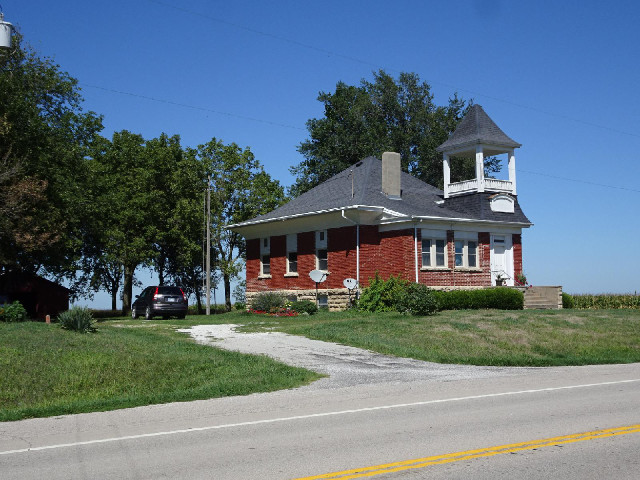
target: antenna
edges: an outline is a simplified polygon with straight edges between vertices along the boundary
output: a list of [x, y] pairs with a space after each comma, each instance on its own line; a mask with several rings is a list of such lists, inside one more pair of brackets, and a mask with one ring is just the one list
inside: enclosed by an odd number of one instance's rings
[[310, 278], [315, 282], [316, 286], [316, 306], [318, 306], [318, 285], [326, 280], [329, 273], [324, 271], [318, 270], [312, 270], [309, 274]]
[[349, 295], [349, 303], [350, 307], [352, 304], [351, 297], [352, 289], [353, 291], [356, 287], [357, 289], [358, 284], [357, 280], [352, 278], [347, 278], [343, 281], [343, 285], [348, 289]]

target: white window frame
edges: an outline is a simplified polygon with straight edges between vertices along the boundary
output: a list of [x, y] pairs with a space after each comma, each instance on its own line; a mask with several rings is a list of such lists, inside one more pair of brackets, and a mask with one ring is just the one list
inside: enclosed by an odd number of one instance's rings
[[[421, 269], [444, 269], [448, 268], [448, 249], [446, 231], [422, 229], [422, 239], [421, 244], [422, 248], [421, 263]], [[443, 265], [437, 265], [438, 243], [442, 244]], [[429, 264], [425, 263], [425, 253], [429, 253]], [[429, 242], [427, 247], [426, 242]]]
[[[285, 276], [290, 277], [297, 277], [298, 275], [297, 267], [298, 263], [297, 252], [297, 234], [288, 234], [286, 237], [286, 245], [287, 249], [286, 260], [286, 269]], [[296, 254], [296, 270], [294, 271], [291, 270], [291, 264], [290, 257], [292, 254]]]
[[[454, 232], [454, 242], [453, 246], [454, 250], [454, 268], [459, 269], [468, 269], [473, 270], [480, 269], [479, 264], [479, 251], [478, 234], [470, 232]], [[475, 265], [469, 265], [469, 242], [475, 243]], [[457, 263], [458, 255], [461, 255], [462, 264], [458, 265]], [[461, 243], [462, 251], [458, 254], [458, 247]]]
[[[297, 265], [298, 265], [297, 252], [293, 251], [289, 252], [287, 252], [286, 267], [286, 276], [298, 276]], [[291, 264], [294, 262], [291, 262], [291, 255], [295, 255], [296, 257], [295, 263], [296, 267], [294, 271], [291, 268]]]
[[[316, 249], [316, 269], [325, 272], [329, 271], [328, 270], [328, 250], [325, 246], [324, 248], [320, 248]], [[322, 251], [326, 252], [326, 268], [321, 268], [320, 261], [321, 263], [320, 252]]]
[[[271, 260], [270, 254], [265, 254], [267, 255], [261, 255], [260, 260], [260, 276], [263, 277], [271, 277], [270, 264], [270, 258]], [[267, 266], [268, 270], [269, 271], [265, 271], [265, 266]], [[267, 261], [269, 262], [265, 262], [265, 259], [269, 260]]]
[[[260, 239], [260, 277], [265, 278], [271, 278], [270, 267], [270, 262], [271, 258], [270, 253], [270, 237], [264, 237]], [[265, 273], [265, 266], [267, 266], [268, 271]], [[267, 258], [269, 262], [265, 262], [265, 258]]]
[[328, 309], [329, 307], [329, 299], [327, 294], [321, 294], [317, 296], [318, 308], [324, 308]]

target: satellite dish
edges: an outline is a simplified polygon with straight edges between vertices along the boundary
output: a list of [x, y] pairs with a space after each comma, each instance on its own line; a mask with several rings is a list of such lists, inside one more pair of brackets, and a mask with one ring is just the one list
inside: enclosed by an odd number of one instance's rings
[[356, 288], [358, 283], [356, 279], [350, 278], [348, 278], [343, 281], [343, 285], [348, 289], [351, 290], [355, 288]]
[[320, 283], [326, 280], [327, 273], [323, 271], [319, 270], [312, 270], [309, 274], [310, 278], [316, 283]]

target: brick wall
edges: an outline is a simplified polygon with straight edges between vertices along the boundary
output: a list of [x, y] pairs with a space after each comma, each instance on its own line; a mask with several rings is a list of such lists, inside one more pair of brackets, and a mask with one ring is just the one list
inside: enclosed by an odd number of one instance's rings
[[[271, 236], [271, 278], [259, 278], [260, 268], [260, 245], [257, 239], [247, 241], [247, 292], [257, 292], [267, 290], [282, 290], [290, 291], [315, 289], [315, 284], [309, 277], [309, 271], [316, 269], [315, 231], [299, 233], [297, 238], [298, 252], [298, 276], [286, 276], [286, 236]], [[383, 279], [392, 275], [398, 275], [410, 281], [415, 279], [413, 228], [379, 233], [378, 226], [360, 226], [360, 279], [362, 287], [367, 287], [369, 278], [374, 277], [377, 271]], [[454, 231], [447, 231], [447, 260], [449, 269], [421, 269], [421, 230], [418, 228], [418, 242], [419, 282], [434, 287], [469, 288], [491, 285], [490, 266], [490, 233], [482, 232], [478, 233], [477, 269], [462, 270], [450, 268], [455, 264]], [[320, 284], [321, 289], [342, 289], [344, 278], [357, 278], [356, 226], [350, 226], [327, 230], [328, 269], [331, 273], [326, 281]], [[515, 274], [522, 271], [521, 235], [513, 235]]]
[[518, 275], [523, 273], [522, 244], [521, 234], [513, 234], [512, 237], [513, 248], [514, 268], [514, 276], [517, 277]]

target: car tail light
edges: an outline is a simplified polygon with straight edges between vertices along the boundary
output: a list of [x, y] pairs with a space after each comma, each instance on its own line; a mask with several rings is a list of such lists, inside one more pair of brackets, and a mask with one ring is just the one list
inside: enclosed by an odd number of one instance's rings
[[180, 290], [182, 294], [183, 298], [186, 303], [187, 299], [187, 298], [183, 290], [180, 287]]
[[156, 289], [154, 293], [153, 298], [154, 301], [157, 300], [158, 294], [158, 290], [159, 290], [157, 286]]

